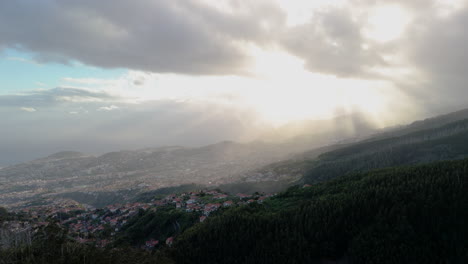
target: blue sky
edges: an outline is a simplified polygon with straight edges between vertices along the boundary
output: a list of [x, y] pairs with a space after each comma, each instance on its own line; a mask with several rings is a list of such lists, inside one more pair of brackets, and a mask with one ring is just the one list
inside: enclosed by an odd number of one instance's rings
[[107, 79], [115, 79], [123, 75], [128, 69], [106, 69], [85, 65], [76, 61], [69, 64], [53, 63], [39, 63], [35, 61], [33, 54], [13, 49], [8, 49], [0, 53], [0, 94], [9, 94], [38, 89], [43, 89], [59, 87], [63, 83], [62, 78], [84, 78]]

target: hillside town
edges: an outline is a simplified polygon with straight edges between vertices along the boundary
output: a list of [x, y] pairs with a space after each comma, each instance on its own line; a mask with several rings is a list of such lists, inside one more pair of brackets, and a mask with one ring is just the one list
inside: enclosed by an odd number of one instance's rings
[[[216, 190], [201, 190], [169, 195], [154, 198], [147, 202], [139, 202], [109, 205], [103, 208], [95, 208], [78, 203], [72, 200], [62, 199], [46, 205], [25, 208], [17, 211], [18, 215], [28, 215], [27, 221], [6, 221], [1, 228], [4, 235], [0, 247], [6, 247], [12, 243], [6, 236], [6, 231], [10, 235], [17, 233], [21, 233], [22, 241], [30, 243], [29, 239], [30, 235], [23, 235], [33, 233], [38, 229], [54, 223], [67, 230], [69, 237], [80, 243], [89, 244], [103, 248], [114, 242], [122, 228], [135, 216], [140, 212], [152, 211], [157, 213], [159, 209], [167, 208], [181, 212], [198, 214], [199, 222], [203, 222], [219, 209], [254, 203], [261, 203], [275, 194], [248, 194], [240, 193], [232, 195]], [[171, 236], [162, 241], [151, 238], [140, 246], [148, 250], [152, 250], [163, 244], [171, 247], [175, 236]]]

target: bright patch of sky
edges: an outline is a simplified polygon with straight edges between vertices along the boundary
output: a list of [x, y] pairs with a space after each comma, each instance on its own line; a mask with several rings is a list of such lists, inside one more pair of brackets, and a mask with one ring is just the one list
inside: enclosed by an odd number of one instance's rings
[[32, 54], [12, 49], [8, 49], [0, 54], [0, 94], [10, 94], [25, 91], [30, 91], [36, 89], [45, 89], [54, 88], [66, 84], [63, 79], [64, 77], [75, 78], [87, 78], [91, 76], [95, 78], [106, 79], [114, 79], [125, 73], [127, 69], [105, 69], [84, 65], [78, 62], [74, 62], [70, 64], [48, 63], [39, 63], [34, 60], [34, 55]]

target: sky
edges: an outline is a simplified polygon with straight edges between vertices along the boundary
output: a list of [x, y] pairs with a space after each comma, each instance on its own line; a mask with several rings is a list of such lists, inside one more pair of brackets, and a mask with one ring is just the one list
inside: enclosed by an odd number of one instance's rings
[[269, 0], [137, 0], [133, 1], [117, 0], [18, 0], [0, 2], [0, 166], [35, 158], [63, 150], [74, 150], [91, 153], [169, 145], [197, 146], [224, 140], [248, 141], [260, 137], [266, 131], [293, 121], [329, 118], [358, 111], [366, 114], [380, 127], [407, 122], [467, 107], [468, 90], [465, 86], [467, 74], [468, 8], [466, 0]]

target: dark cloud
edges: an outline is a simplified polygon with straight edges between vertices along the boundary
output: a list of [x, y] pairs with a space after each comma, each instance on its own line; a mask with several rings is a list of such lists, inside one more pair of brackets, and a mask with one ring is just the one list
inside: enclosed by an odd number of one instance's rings
[[461, 108], [466, 108], [468, 104], [468, 90], [466, 84], [468, 80], [468, 56], [464, 50], [468, 45], [468, 34], [465, 26], [468, 22], [468, 7], [465, 1], [462, 7], [445, 16], [440, 16], [440, 11], [433, 5], [420, 6], [419, 12], [414, 12], [414, 20], [409, 26], [403, 37], [398, 43], [398, 52], [417, 73], [398, 83], [401, 89], [412, 95], [414, 104], [418, 104], [424, 107], [429, 114], [438, 114]]
[[434, 19], [434, 13], [429, 13], [425, 16], [419, 17], [417, 23], [412, 26], [409, 31], [404, 43], [408, 51], [408, 57], [417, 67], [422, 69], [431, 76], [435, 76], [466, 77], [468, 72], [468, 55], [465, 50], [468, 45], [468, 33], [465, 28], [468, 23], [468, 9], [465, 7], [446, 18]]
[[238, 74], [243, 72], [248, 56], [244, 53], [241, 44], [250, 41], [262, 42], [271, 32], [264, 25], [265, 20], [274, 29], [276, 24], [281, 23], [283, 16], [281, 11], [266, 1], [255, 1], [256, 3], [241, 3], [237, 1], [231, 1], [233, 12], [225, 13], [195, 0], [141, 0], [137, 1], [117, 0], [105, 0], [101, 1], [87, 0], [80, 1], [68, 0], [18, 0], [18, 1], [0, 1], [0, 47], [13, 47], [25, 49], [37, 53], [37, 60], [44, 62], [51, 61], [64, 63], [74, 59], [89, 64], [106, 68], [128, 68], [156, 72], [173, 72], [195, 74]]
[[305, 60], [305, 65], [310, 71], [336, 75], [343, 77], [369, 77], [371, 68], [385, 64], [384, 63], [379, 53], [374, 50], [366, 50], [361, 47], [365, 42], [361, 33], [361, 26], [358, 21], [353, 21], [351, 10], [343, 8], [334, 8], [323, 12], [319, 12], [314, 15], [311, 21], [306, 24], [297, 26], [286, 31], [282, 37], [281, 41], [287, 50], [291, 53]]

